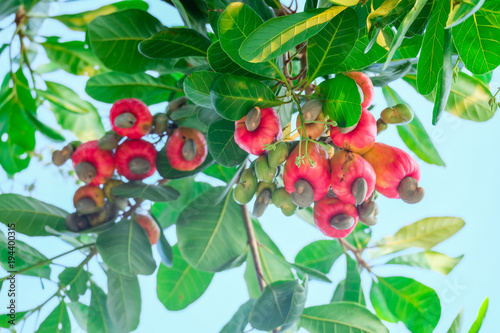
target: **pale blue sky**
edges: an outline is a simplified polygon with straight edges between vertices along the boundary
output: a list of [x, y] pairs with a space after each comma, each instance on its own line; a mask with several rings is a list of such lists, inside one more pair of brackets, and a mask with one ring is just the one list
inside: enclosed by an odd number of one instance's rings
[[[445, 332], [462, 306], [464, 310], [464, 326], [467, 330], [474, 320], [479, 306], [485, 297], [490, 296], [490, 308], [481, 332], [494, 332], [500, 324], [499, 317], [492, 314], [500, 313], [498, 279], [499, 274], [497, 238], [500, 233], [497, 208], [497, 190], [500, 186], [498, 146], [500, 142], [500, 115], [485, 123], [476, 123], [460, 120], [445, 113], [437, 127], [430, 125], [432, 105], [401, 80], [391, 85], [413, 108], [424, 124], [447, 165], [445, 168], [429, 165], [419, 161], [422, 173], [421, 185], [426, 189], [426, 196], [422, 203], [413, 205], [381, 197], [378, 201], [380, 209], [379, 222], [373, 229], [373, 240], [392, 234], [405, 225], [428, 216], [457, 216], [466, 220], [466, 226], [455, 236], [435, 249], [452, 256], [466, 254], [461, 263], [446, 277], [436, 273], [403, 267], [375, 267], [374, 272], [383, 276], [400, 275], [414, 278], [434, 288], [441, 298], [442, 318], [435, 332]], [[156, 297], [156, 276], [139, 276], [142, 290], [142, 306], [141, 323], [136, 332], [217, 332], [231, 317], [238, 307], [248, 299], [243, 277], [244, 266], [217, 274], [203, 297], [183, 311], [175, 312], [167, 311]], [[3, 192], [23, 193], [25, 185], [35, 182], [34, 197], [71, 211], [73, 194], [76, 188], [73, 180], [63, 177], [57, 168], [34, 160], [27, 171], [15, 176], [15, 186], [0, 170], [0, 187]], [[263, 227], [282, 250], [286, 258], [291, 262], [302, 247], [313, 241], [325, 238], [319, 231], [295, 217], [287, 218], [271, 206], [261, 219]], [[45, 281], [43, 287], [37, 278], [20, 276], [18, 282], [18, 310], [36, 307], [55, 291], [56, 285]], [[337, 282], [343, 279], [345, 261], [340, 259], [329, 274], [333, 284], [314, 281], [310, 283], [307, 306], [329, 303]], [[20, 240], [27, 241], [49, 258], [70, 249], [65, 243], [50, 237], [29, 238], [18, 234]], [[159, 0], [150, 0], [150, 10], [167, 26], [180, 25], [181, 21], [177, 13]], [[60, 71], [47, 75], [47, 79], [66, 84], [86, 99], [91, 100], [84, 92], [85, 80]], [[94, 8], [112, 1], [81, 1], [53, 6], [51, 14], [69, 13]], [[47, 21], [41, 30], [46, 36], [62, 35], [64, 40], [83, 39], [83, 34], [70, 32], [63, 25], [53, 21]], [[389, 128], [378, 140], [401, 148], [405, 148], [395, 128]], [[105, 289], [104, 275], [94, 258], [90, 265], [95, 280]], [[60, 147], [37, 134], [37, 151], [42, 153], [48, 162], [49, 150], [39, 151], [43, 146]], [[381, 90], [376, 88], [375, 116], [386, 106]], [[110, 128], [107, 117], [110, 105], [96, 102], [106, 128]], [[82, 260], [82, 255], [74, 254], [57, 261], [66, 265], [74, 265]], [[57, 304], [53, 300], [40, 314], [39, 324]], [[3, 74], [8, 67], [7, 51], [0, 58], [0, 69]], [[500, 86], [500, 71], [496, 70], [491, 83], [492, 90]], [[46, 123], [55, 124], [53, 117], [47, 110], [39, 113]], [[175, 226], [165, 232], [169, 242], [175, 243]], [[389, 326], [394, 333], [407, 332], [403, 324]], [[6, 42], [11, 33], [11, 29], [0, 33], [0, 45]], [[27, 322], [23, 332], [34, 332], [34, 319]], [[164, 110], [165, 105], [156, 105], [152, 111]], [[53, 279], [59, 274], [61, 268], [54, 267]], [[2, 300], [6, 299], [5, 288], [0, 294]], [[81, 331], [74, 322], [75, 333]], [[5, 232], [5, 226], [0, 224], [0, 230]], [[88, 293], [82, 300], [88, 302]], [[7, 25], [0, 21], [0, 27]]]

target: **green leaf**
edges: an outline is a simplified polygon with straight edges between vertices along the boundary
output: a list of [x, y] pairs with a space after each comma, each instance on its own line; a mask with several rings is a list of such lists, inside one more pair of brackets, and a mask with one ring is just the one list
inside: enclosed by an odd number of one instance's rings
[[404, 18], [402, 22], [398, 28], [397, 32], [391, 44], [390, 50], [387, 56], [386, 60], [382, 69], [386, 69], [389, 65], [393, 57], [397, 50], [401, 45], [406, 34], [426, 4], [428, 0], [416, 0], [415, 4], [413, 7]]
[[473, 76], [481, 81], [486, 85], [490, 85], [488, 84], [490, 83], [492, 78], [493, 72], [491, 72], [481, 75], [473, 75]]
[[237, 121], [247, 114], [250, 109], [256, 106], [262, 108], [277, 106], [283, 103], [275, 99], [273, 92], [269, 87], [257, 80], [245, 77], [236, 76], [231, 74], [224, 74], [216, 80], [211, 89], [211, 96], [212, 104], [219, 115], [229, 120]]
[[307, 40], [319, 32], [333, 18], [347, 7], [334, 6], [326, 9], [316, 9], [312, 10], [279, 17], [271, 19], [261, 25], [248, 36], [241, 45], [239, 52], [243, 60], [255, 63], [261, 62], [272, 59], [286, 52], [293, 47]]
[[205, 71], [198, 71], [188, 76], [184, 81], [184, 91], [186, 95], [192, 102], [196, 104], [204, 107], [211, 108], [212, 106], [210, 94], [210, 91], [215, 81], [221, 75], [215, 72]]
[[86, 31], [90, 22], [96, 18], [100, 16], [111, 14], [121, 10], [133, 8], [142, 10], [146, 11], [149, 7], [147, 3], [143, 1], [128, 0], [118, 2], [101, 7], [97, 9], [73, 14], [53, 16], [51, 18], [58, 20], [72, 30], [81, 31]]
[[172, 247], [166, 238], [164, 234], [160, 224], [157, 219], [153, 216], [153, 217], [160, 228], [161, 231], [159, 241], [156, 245], [156, 247], [160, 256], [161, 260], [162, 263], [167, 267], [172, 267], [173, 259], [173, 252]]
[[352, 8], [347, 8], [328, 22], [326, 26], [317, 34], [309, 39], [307, 45], [308, 75], [311, 81], [317, 77], [322, 75], [334, 73], [337, 66], [344, 61], [352, 50], [358, 37], [358, 20], [355, 12]]
[[375, 243], [377, 247], [371, 254], [372, 257], [377, 257], [414, 247], [421, 248], [428, 251], [438, 244], [449, 238], [462, 229], [465, 223], [461, 218], [453, 217], [430, 217], [418, 221], [403, 227], [392, 236], [385, 237]]
[[227, 74], [232, 74], [240, 76], [259, 77], [259, 76], [244, 69], [231, 59], [224, 51], [221, 46], [220, 41], [217, 41], [210, 46], [208, 50], [208, 60], [210, 67], [216, 72]]
[[303, 277], [307, 275], [311, 280], [316, 280], [328, 283], [332, 283], [332, 282], [327, 276], [327, 275], [321, 272], [320, 271], [301, 264], [295, 263], [289, 263], [284, 259], [282, 260], [286, 262], [286, 263], [296, 271], [298, 276]]
[[68, 267], [63, 270], [59, 275], [59, 280], [61, 285], [68, 287], [70, 287], [65, 289], [66, 295], [74, 302], [78, 301], [79, 297], [85, 294], [88, 288], [87, 284], [90, 278], [90, 274], [81, 267]]
[[112, 270], [108, 270], [106, 273], [108, 278], [108, 284], [107, 307], [109, 315], [116, 328], [122, 332], [130, 332], [135, 330], [139, 325], [141, 310], [141, 293], [139, 283], [137, 276], [128, 276], [117, 273]]
[[366, 248], [371, 239], [372, 231], [370, 227], [365, 225], [361, 223], [358, 223], [352, 232], [346, 237], [346, 241], [350, 243], [351, 245], [360, 250]]
[[66, 304], [62, 301], [48, 316], [40, 325], [36, 333], [51, 333], [55, 332], [60, 333], [71, 333], [71, 324], [69, 316], [67, 311]]
[[117, 72], [111, 72], [94, 76], [88, 80], [85, 89], [88, 95], [99, 101], [107, 103], [112, 103], [124, 98], [138, 98], [148, 105], [160, 103], [171, 100], [175, 93], [182, 93], [182, 89], [171, 85], [160, 78], [155, 78], [145, 73], [129, 74]]
[[231, 268], [235, 261], [244, 255], [247, 243], [246, 234], [241, 215], [240, 206], [232, 199], [232, 190], [220, 204], [214, 205], [214, 200], [224, 188], [218, 187], [212, 191], [204, 193], [188, 205], [179, 215], [177, 223], [177, 234], [179, 247], [183, 256], [190, 265], [199, 270], [215, 272]]
[[[442, 166], [446, 165], [440, 156], [431, 139], [427, 133], [423, 125], [414, 112], [414, 118], [410, 123], [403, 125], [398, 125], [397, 128], [399, 134], [405, 145], [421, 159], [427, 163]], [[388, 86], [384, 86], [382, 90], [387, 102], [388, 106], [393, 106], [397, 104], [406, 104], [396, 92]]]
[[415, 35], [414, 37], [410, 38], [404, 38], [402, 43], [400, 47], [396, 51], [394, 55], [393, 60], [413, 59], [417, 57], [422, 45], [423, 36], [419, 35]]
[[338, 285], [337, 285], [331, 300], [330, 299], [330, 303], [337, 302], [342, 302], [344, 298], [346, 280], [345, 279], [341, 281], [340, 281]]
[[471, 327], [469, 331], [469, 333], [478, 333], [481, 327], [488, 308], [489, 302], [489, 298], [487, 297], [483, 302], [479, 310], [478, 315], [476, 319]]
[[138, 223], [128, 220], [123, 220], [104, 232], [98, 235], [96, 242], [97, 249], [103, 260], [109, 267], [119, 273], [132, 276], [138, 274], [149, 275], [153, 273], [156, 268], [156, 264], [152, 256], [151, 245], [144, 229]]
[[68, 213], [54, 206], [29, 197], [25, 197], [17, 194], [0, 194], [0, 221], [6, 225], [14, 224], [16, 232], [22, 233], [29, 236], [48, 236], [52, 235], [45, 230], [45, 225], [59, 231], [66, 229], [65, 219]]
[[46, 91], [37, 90], [37, 94], [41, 96], [49, 102], [49, 106], [62, 128], [70, 131], [80, 140], [84, 142], [98, 139], [103, 136], [105, 132], [99, 115], [96, 108], [90, 103], [82, 99], [72, 90], [58, 83], [45, 81], [47, 87]]
[[27, 117], [33, 126], [35, 128], [42, 134], [46, 136], [48, 138], [54, 141], [59, 142], [63, 142], [66, 140], [64, 136], [58, 131], [46, 125], [37, 118], [35, 114], [31, 113], [30, 111], [26, 111], [25, 113]]
[[[9, 328], [12, 326], [13, 328], [13, 325], [10, 324], [9, 321], [12, 320], [10, 312], [9, 314], [4, 314], [0, 315], [0, 327], [3, 328]], [[25, 315], [30, 311], [23, 311], [21, 312], [16, 312], [15, 317], [15, 318], [17, 321], [18, 322], [25, 317]]]
[[220, 333], [239, 333], [244, 332], [245, 328], [249, 322], [249, 315], [256, 301], [255, 299], [251, 299], [239, 307], [239, 308], [228, 323], [223, 327]]
[[60, 68], [71, 74], [80, 75], [93, 76], [101, 72], [106, 70], [102, 64], [85, 42], [79, 41], [59, 42], [57, 36], [56, 38], [50, 37], [42, 44], [49, 60]]
[[179, 192], [170, 186], [158, 185], [146, 184], [142, 182], [138, 181], [134, 181], [114, 186], [111, 191], [113, 195], [125, 198], [139, 198], [156, 202], [164, 202], [176, 200], [180, 196]]
[[379, 29], [383, 29], [395, 21], [399, 18], [403, 17], [414, 5], [415, 1], [399, 0], [385, 0], [378, 8], [370, 12], [367, 18], [367, 28], [369, 35], [369, 40], [373, 36], [373, 32], [377, 31], [378, 34]]
[[305, 207], [307, 208], [299, 209], [297, 210], [295, 214], [298, 217], [304, 221], [310, 224], [316, 228], [313, 216], [313, 209], [310, 207]]
[[238, 171], [239, 168], [235, 167], [229, 168], [223, 166], [219, 164], [213, 164], [213, 165], [204, 170], [203, 173], [208, 176], [218, 179], [226, 183], [230, 183], [230, 182]]
[[378, 277], [378, 283], [373, 282], [370, 294], [370, 298], [373, 306], [378, 316], [383, 320], [394, 323], [402, 321], [410, 331], [415, 332], [429, 333], [433, 332], [438, 322], [441, 315], [441, 307], [439, 298], [435, 291], [415, 280], [404, 277]]
[[450, 327], [450, 328], [447, 333], [461, 333], [462, 329], [463, 315], [463, 308], [462, 308], [453, 322]]
[[256, 29], [263, 24], [263, 20], [259, 16], [252, 8], [240, 2], [235, 2], [228, 5], [218, 21], [218, 28], [221, 47], [233, 61], [244, 69], [250, 72], [272, 78], [277, 76], [271, 62], [257, 63], [253, 63], [243, 59], [239, 52], [240, 47], [247, 37]]
[[448, 17], [446, 24], [447, 29], [455, 26], [463, 22], [481, 8], [485, 2], [485, 0], [467, 0], [469, 1], [464, 1], [454, 4], [454, 5]]
[[[265, 281], [272, 282], [283, 280], [290, 280], [294, 278], [293, 274], [288, 263], [286, 261], [280, 250], [263, 229], [259, 222], [255, 219], [252, 220], [257, 241], [259, 245], [258, 252], [261, 262]], [[256, 276], [253, 259], [251, 253], [248, 253], [246, 263], [246, 267], [244, 275], [247, 285], [250, 298], [258, 298], [261, 294]]]
[[110, 318], [107, 307], [107, 296], [100, 287], [92, 281], [90, 282], [91, 296], [90, 305], [88, 309], [87, 326], [87, 332], [113, 333], [117, 332]]
[[[480, 9], [462, 23], [452, 28], [453, 37], [454, 43], [462, 61], [468, 70], [475, 74], [484, 74], [493, 70], [500, 65], [500, 55], [498, 51], [500, 48], [500, 42], [497, 37], [500, 33], [500, 24], [497, 23], [500, 18], [500, 3], [493, 1], [486, 1]], [[497, 24], [490, 19], [490, 16], [495, 18]]]
[[208, 151], [216, 161], [226, 167], [233, 167], [242, 163], [247, 157], [248, 153], [242, 150], [236, 143], [234, 139], [235, 127], [235, 122], [224, 119], [211, 124], [208, 129], [207, 140]]
[[[34, 266], [21, 274], [41, 277], [46, 279], [50, 279], [51, 270], [50, 267], [50, 263], [36, 266], [34, 265], [47, 260], [45, 256], [37, 250], [24, 242], [17, 239], [16, 238], [14, 246], [11, 240], [9, 245], [9, 240], [0, 230], [0, 266], [6, 271], [18, 271]], [[15, 251], [14, 258], [11, 258], [9, 253], [12, 249]], [[12, 231], [8, 231], [8, 235], [13, 236]], [[14, 263], [12, 265], [12, 259], [13, 259]]]
[[182, 178], [197, 174], [205, 169], [209, 166], [213, 164], [214, 162], [213, 158], [208, 154], [204, 162], [200, 166], [195, 169], [191, 171], [180, 171], [175, 169], [171, 167], [166, 154], [166, 149], [165, 147], [158, 152], [156, 162], [157, 169], [159, 173], [163, 178], [168, 179], [173, 179]]
[[[452, 85], [449, 98], [444, 110], [453, 115], [463, 119], [479, 122], [483, 122], [489, 120], [495, 113], [497, 109], [495, 105], [494, 108], [490, 107], [489, 100], [493, 97], [489, 89], [482, 81], [477, 78], [470, 76], [463, 72], [459, 72], [456, 82], [452, 82]], [[416, 80], [414, 75], [406, 75], [405, 80], [414, 87], [416, 87]], [[435, 98], [433, 94], [425, 96], [429, 101], [434, 102]]]
[[78, 302], [71, 302], [67, 304], [80, 327], [85, 331], [87, 331], [87, 321], [89, 309], [89, 306], [85, 304]]
[[323, 103], [323, 113], [331, 119], [336, 122], [339, 127], [349, 127], [355, 125], [359, 121], [361, 114], [361, 98], [358, 89], [354, 80], [344, 75], [337, 75], [335, 78], [323, 81], [316, 88], [315, 93]]
[[344, 287], [344, 295], [343, 300], [358, 303], [366, 307], [365, 299], [361, 283], [360, 273], [357, 267], [357, 261], [353, 259], [348, 255], [346, 253], [347, 268], [346, 273], [346, 277]]
[[176, 311], [182, 310], [202, 296], [210, 284], [214, 276], [214, 273], [200, 271], [195, 269], [186, 262], [182, 256], [177, 245], [173, 247], [173, 266], [169, 268], [162, 264], [160, 266], [157, 275], [157, 294], [158, 298], [167, 310]]
[[184, 28], [167, 28], [155, 34], [148, 39], [142, 41], [139, 45], [139, 51], [144, 55], [150, 58], [158, 58], [162, 59], [171, 58], [181, 58], [191, 56], [206, 56], [208, 47], [211, 45], [211, 41], [207, 38], [195, 30]]
[[444, 42], [445, 34], [444, 32], [447, 18], [450, 11], [450, 2], [447, 0], [435, 0], [431, 16], [425, 33], [417, 68], [417, 82], [418, 92], [424, 95], [431, 93], [435, 88], [439, 78], [439, 74], [443, 66]]
[[327, 333], [339, 331], [340, 332], [344, 331], [366, 333], [389, 333], [387, 329], [376, 316], [363, 306], [355, 303], [347, 302], [336, 302], [324, 305], [310, 307], [306, 308], [301, 316], [301, 326], [311, 333]]
[[164, 28], [160, 21], [145, 11], [134, 9], [129, 9], [104, 16], [100, 16], [96, 18], [89, 24], [88, 33], [92, 49], [97, 57], [110, 69], [132, 74], [133, 73], [141, 72], [149, 68], [155, 62], [142, 55], [139, 51], [138, 46], [141, 41], [148, 38]]
[[295, 258], [295, 262], [317, 270], [325, 274], [328, 274], [336, 260], [344, 253], [338, 241], [332, 240], [320, 240], [311, 243], [301, 249]]
[[177, 190], [181, 195], [174, 201], [166, 203], [156, 203], [152, 205], [151, 212], [159, 223], [162, 229], [164, 229], [176, 223], [178, 217], [181, 212], [185, 208], [197, 197], [202, 193], [211, 189], [212, 189], [212, 186], [206, 183], [200, 182], [195, 182], [193, 177], [188, 177], [169, 181], [168, 185]]
[[444, 275], [446, 275], [460, 262], [464, 255], [457, 257], [450, 257], [444, 254], [438, 252], [432, 251], [425, 251], [417, 253], [399, 256], [392, 259], [386, 263], [387, 265], [391, 264], [402, 265], [406, 265], [435, 271]]
[[265, 331], [269, 331], [281, 326], [281, 330], [285, 330], [298, 320], [304, 309], [307, 293], [307, 279], [304, 286], [297, 280], [287, 280], [283, 281], [278, 281], [267, 285], [264, 289], [261, 296], [256, 301], [249, 315], [249, 322], [253, 328]]

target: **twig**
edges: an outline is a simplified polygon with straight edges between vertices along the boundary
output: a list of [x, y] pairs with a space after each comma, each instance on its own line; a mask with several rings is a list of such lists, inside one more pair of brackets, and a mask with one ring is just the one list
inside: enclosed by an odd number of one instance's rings
[[344, 249], [347, 249], [354, 253], [359, 264], [360, 264], [365, 268], [371, 273], [372, 272], [371, 269], [370, 265], [361, 257], [361, 251], [356, 248], [344, 239], [343, 238], [339, 238], [341, 239], [338, 239], [341, 245]]
[[265, 281], [264, 281], [262, 265], [259, 254], [258, 245], [254, 229], [249, 212], [246, 205], [241, 205], [241, 211], [244, 224], [248, 239], [248, 243], [250, 248], [258, 283], [261, 293], [266, 285]]

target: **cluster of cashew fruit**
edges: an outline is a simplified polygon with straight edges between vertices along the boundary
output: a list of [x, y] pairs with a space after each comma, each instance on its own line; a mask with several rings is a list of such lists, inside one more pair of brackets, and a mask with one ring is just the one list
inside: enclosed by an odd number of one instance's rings
[[[113, 195], [111, 189], [116, 186], [124, 183], [123, 178], [129, 181], [141, 181], [153, 175], [156, 171], [156, 160], [158, 152], [154, 144], [143, 139], [149, 135], [155, 135], [160, 138], [167, 136], [166, 154], [172, 168], [182, 171], [194, 170], [204, 162], [207, 154], [206, 141], [202, 133], [193, 128], [179, 127], [170, 121], [167, 114], [160, 113], [153, 116], [146, 105], [138, 99], [123, 99], [114, 103], [110, 111], [111, 130], [100, 139], [83, 143], [73, 142], [52, 154], [52, 162], [59, 167], [71, 158], [76, 175], [85, 184], [76, 191], [73, 199], [76, 212], [69, 215], [66, 221], [68, 229], [75, 232], [85, 230], [116, 219], [121, 211], [125, 212], [130, 205], [127, 199]], [[152, 244], [157, 243], [160, 233], [159, 227], [147, 212], [134, 209], [133, 211], [127, 211], [127, 215], [140, 224], [146, 231]], [[172, 107], [177, 103], [170, 103], [168, 113], [176, 110]]]
[[349, 128], [342, 128], [329, 125], [322, 111], [322, 101], [318, 99], [309, 100], [303, 105], [297, 118], [297, 131], [301, 137], [299, 141], [284, 140], [278, 115], [272, 108], [252, 108], [245, 117], [235, 123], [235, 140], [242, 149], [259, 157], [243, 173], [233, 193], [235, 200], [241, 204], [246, 204], [256, 195], [253, 213], [256, 217], [262, 215], [268, 204], [273, 202], [287, 216], [294, 214], [297, 209], [314, 205], [313, 214], [316, 225], [327, 236], [338, 238], [346, 237], [354, 228], [358, 221], [370, 226], [376, 224], [378, 208], [374, 200], [377, 192], [389, 198], [399, 198], [408, 203], [416, 203], [423, 199], [424, 191], [418, 184], [420, 173], [419, 166], [410, 155], [400, 149], [376, 142], [377, 134], [386, 129], [388, 124], [403, 124], [412, 120], [413, 114], [410, 108], [401, 104], [385, 109], [377, 122], [368, 109], [373, 99], [373, 86], [370, 80], [364, 73], [353, 72], [345, 74], [356, 81], [362, 97], [362, 112], [357, 124]]

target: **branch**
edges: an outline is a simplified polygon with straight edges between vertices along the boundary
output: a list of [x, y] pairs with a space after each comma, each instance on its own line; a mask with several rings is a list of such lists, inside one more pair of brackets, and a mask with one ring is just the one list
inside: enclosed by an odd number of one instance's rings
[[364, 260], [360, 254], [360, 250], [359, 250], [353, 246], [343, 238], [339, 238], [341, 239], [338, 239], [342, 247], [347, 249], [354, 253], [359, 264], [360, 264], [365, 268], [371, 273], [372, 272], [371, 269], [370, 265]]
[[246, 205], [241, 205], [241, 211], [248, 239], [248, 242], [252, 256], [253, 261], [260, 290], [262, 292], [266, 284], [264, 280], [263, 273], [262, 265], [259, 254], [258, 245], [252, 221]]

